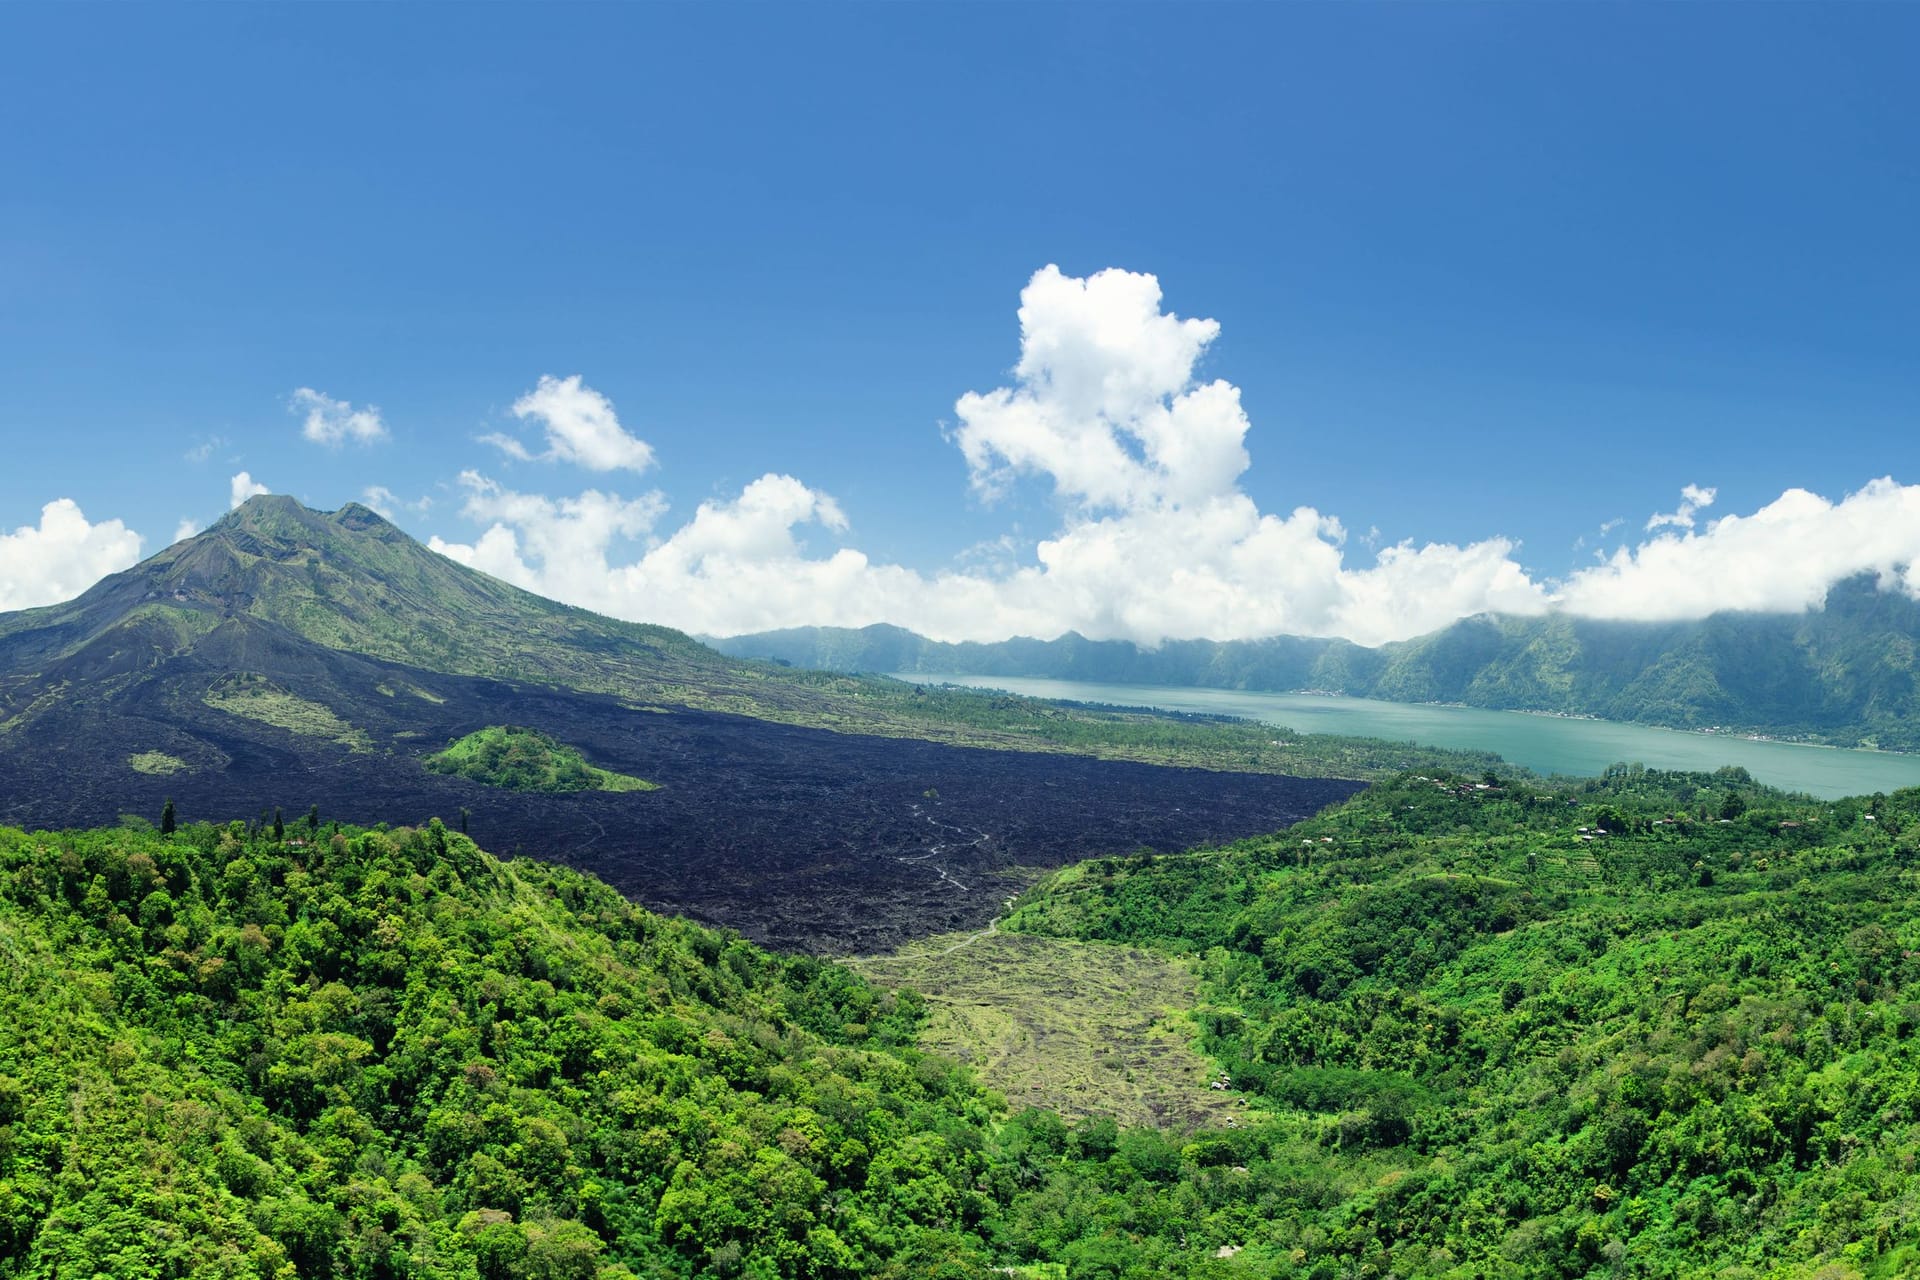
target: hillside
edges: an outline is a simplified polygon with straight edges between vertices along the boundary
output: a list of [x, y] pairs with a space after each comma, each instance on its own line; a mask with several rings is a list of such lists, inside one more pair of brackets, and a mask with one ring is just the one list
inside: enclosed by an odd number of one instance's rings
[[1694, 776], [1622, 768], [1586, 785], [1541, 787], [1409, 775], [1276, 836], [1194, 856], [1103, 860], [1061, 872], [1024, 900], [1004, 929], [1165, 950], [1200, 964], [1203, 1047], [1274, 1118], [1210, 1141], [1267, 1196], [1246, 1237], [1248, 1274], [1287, 1276], [1719, 1277], [1723, 1280], [1848, 1280], [1914, 1275], [1920, 1195], [1920, 905], [1920, 790], [1821, 805], [1787, 800], [1730, 771]]
[[196, 824], [168, 837], [132, 830], [33, 835], [0, 830], [0, 1274], [12, 1276], [566, 1278], [715, 1275], [920, 1277], [984, 1253], [975, 1225], [989, 1206], [973, 1185], [987, 1158], [991, 1104], [959, 1073], [906, 1047], [919, 1007], [816, 960], [775, 958], [726, 935], [644, 913], [589, 877], [539, 863], [502, 864], [437, 824], [382, 833], [296, 825], [288, 834]]
[[[1506, 786], [1408, 775], [1279, 835], [1193, 855], [1104, 859], [1064, 873], [1023, 899], [1008, 928], [1083, 940], [1053, 952], [1052, 1003], [1124, 1012], [1148, 970], [1112, 942], [1193, 958], [1202, 1044], [1232, 1082], [1215, 1130], [1121, 1128], [1100, 1111], [1136, 1107], [1131, 1087], [1102, 1088], [1097, 1073], [1134, 1068], [1117, 1052], [1053, 1063], [1083, 1120], [1023, 1108], [913, 1041], [967, 1034], [926, 1025], [924, 1002], [817, 959], [772, 956], [731, 935], [647, 914], [588, 876], [546, 864], [497, 861], [442, 825], [367, 831], [315, 822], [0, 834], [0, 1275], [599, 1279], [683, 1277], [1114, 1280], [1631, 1276], [1745, 1280], [1888, 1280], [1913, 1273], [1920, 1197], [1920, 895], [1913, 894], [1920, 792], [1823, 806], [1786, 800], [1738, 777], [1621, 771], [1583, 788]], [[942, 999], [984, 1009], [1000, 976], [956, 967]], [[1029, 1096], [1047, 1096], [1049, 1062], [1028, 1058]]]
[[[1288, 823], [1352, 792], [1357, 778], [1440, 755], [1336, 739], [1312, 740], [1245, 723], [1064, 709], [986, 694], [927, 693], [896, 682], [804, 673], [722, 657], [675, 631], [614, 621], [535, 597], [441, 558], [361, 506], [316, 513], [287, 498], [256, 497], [204, 532], [56, 607], [0, 616], [0, 822], [51, 827], [98, 825], [175, 800], [183, 817], [225, 820], [277, 803], [367, 824], [443, 815], [497, 849], [535, 849], [592, 870], [643, 903], [737, 928], [766, 943], [834, 953], [884, 948], [908, 936], [984, 925], [1000, 900], [1041, 871], [1090, 854], [1238, 838]], [[511, 727], [542, 735], [580, 769], [657, 785], [521, 790], [510, 771], [434, 768], [434, 757], [502, 736]]]
[[1683, 728], [1717, 727], [1847, 746], [1920, 749], [1920, 684], [1916, 683], [1916, 654], [1920, 652], [1920, 603], [1862, 576], [1833, 586], [1823, 608], [1793, 615], [1719, 614], [1697, 622], [1619, 623], [1563, 616], [1470, 618], [1427, 636], [1370, 650], [1341, 640], [1280, 637], [1255, 642], [1170, 641], [1152, 650], [1121, 641], [1096, 642], [1074, 634], [1047, 641], [1016, 639], [997, 644], [941, 644], [893, 627], [796, 629], [712, 641], [721, 652], [834, 670], [1027, 676], [1088, 681], [1281, 691], [1310, 690], [1409, 702], [1443, 702], [1495, 709], [1544, 711]]

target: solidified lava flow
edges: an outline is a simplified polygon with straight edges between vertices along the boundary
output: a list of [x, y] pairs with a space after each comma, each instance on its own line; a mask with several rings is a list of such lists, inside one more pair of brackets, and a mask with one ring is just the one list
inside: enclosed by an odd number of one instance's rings
[[[0, 753], [0, 822], [33, 827], [96, 825], [130, 812], [154, 817], [170, 795], [183, 820], [249, 818], [277, 806], [292, 817], [316, 804], [326, 819], [399, 825], [468, 812], [471, 836], [492, 852], [555, 859], [594, 872], [643, 905], [730, 927], [773, 947], [830, 954], [879, 950], [916, 936], [984, 926], [1032, 873], [1091, 856], [1174, 850], [1277, 830], [1353, 793], [1361, 783], [1210, 771], [842, 734], [695, 710], [635, 711], [610, 698], [400, 669], [444, 701], [355, 699], [351, 714], [376, 747], [364, 751], [225, 715], [192, 696], [191, 681], [153, 680], [112, 699], [78, 701], [42, 717]], [[656, 792], [551, 795], [507, 792], [425, 771], [419, 759], [449, 740], [491, 723], [535, 727], [582, 750], [592, 763], [662, 784]], [[372, 678], [349, 667], [378, 665], [340, 654], [341, 670], [314, 676], [310, 695], [341, 706], [343, 688]], [[200, 767], [154, 778], [118, 766], [135, 749], [161, 749]]]

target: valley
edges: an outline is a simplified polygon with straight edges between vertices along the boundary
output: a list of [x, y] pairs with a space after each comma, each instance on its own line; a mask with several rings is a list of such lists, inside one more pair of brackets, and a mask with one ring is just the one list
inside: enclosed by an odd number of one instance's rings
[[[184, 818], [255, 816], [273, 805], [363, 824], [461, 820], [489, 849], [533, 853], [591, 871], [640, 903], [733, 928], [768, 945], [827, 954], [876, 950], [925, 934], [985, 925], [1003, 899], [1043, 871], [1091, 855], [1227, 841], [1286, 825], [1353, 793], [1359, 783], [1164, 767], [1051, 753], [1014, 753], [802, 728], [684, 707], [633, 710], [612, 698], [368, 667], [367, 680], [404, 678], [431, 693], [380, 719], [365, 713], [358, 721], [383, 744], [377, 752], [240, 718], [154, 685], [117, 705], [109, 716], [86, 704], [63, 707], [8, 735], [0, 755], [0, 822], [33, 827], [95, 826], [128, 811], [154, 820], [171, 797]], [[551, 794], [501, 790], [423, 767], [427, 752], [490, 724], [521, 724], [562, 737], [596, 765], [648, 780], [656, 790]], [[334, 671], [276, 669], [285, 686], [340, 704], [336, 684], [361, 668], [328, 654]], [[163, 751], [205, 767], [163, 774], [137, 772], [126, 762], [134, 749]], [[955, 839], [929, 815], [969, 833]]]
[[[1920, 791], [1824, 804], [1779, 795], [1740, 776], [1619, 768], [1580, 783], [1404, 774], [1275, 834], [1194, 853], [1098, 858], [1063, 868], [1021, 894], [998, 925], [849, 965], [764, 951], [734, 934], [642, 911], [595, 878], [538, 860], [499, 861], [441, 823], [373, 830], [297, 817], [285, 830], [241, 822], [0, 835], [0, 1262], [49, 1278], [83, 1264], [116, 1276], [700, 1277], [1321, 1280], [1341, 1273], [1524, 1280], [1596, 1275], [1768, 1280], [1889, 1280], [1912, 1272], [1920, 929], [1913, 907]], [[940, 853], [969, 837], [950, 823]]]

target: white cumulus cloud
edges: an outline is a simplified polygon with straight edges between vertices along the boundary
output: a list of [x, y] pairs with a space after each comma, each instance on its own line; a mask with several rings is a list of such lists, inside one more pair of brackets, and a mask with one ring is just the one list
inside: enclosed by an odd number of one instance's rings
[[1159, 282], [1153, 276], [1108, 269], [1082, 281], [1049, 266], [1036, 274], [1023, 292], [1019, 316], [1022, 354], [1015, 371], [1017, 386], [963, 396], [955, 407], [961, 424], [955, 435], [977, 488], [993, 494], [1021, 473], [1047, 477], [1062, 497], [1093, 509], [1203, 502], [1231, 491], [1250, 460], [1242, 442], [1249, 426], [1236, 387], [1218, 380], [1202, 385], [1193, 380], [1194, 365], [1220, 328], [1213, 320], [1182, 319], [1162, 311]]
[[64, 498], [44, 504], [38, 525], [24, 525], [7, 534], [0, 534], [0, 612], [61, 602], [78, 595], [106, 575], [123, 570], [137, 561], [143, 540], [116, 518], [92, 524], [73, 500]]
[[520, 420], [537, 422], [544, 428], [547, 450], [536, 456], [517, 438], [499, 432], [481, 437], [482, 442], [493, 445], [512, 458], [523, 461], [549, 460], [571, 462], [595, 471], [629, 470], [642, 473], [655, 463], [651, 446], [627, 432], [620, 424], [611, 400], [585, 385], [580, 374], [562, 378], [542, 376], [535, 388], [516, 401], [512, 411]]
[[[1078, 280], [1050, 266], [1035, 274], [1020, 297], [1020, 357], [1012, 385], [959, 398], [954, 436], [975, 488], [990, 495], [1025, 476], [1050, 485], [1065, 509], [1064, 525], [1023, 564], [1004, 555], [936, 575], [883, 564], [848, 546], [811, 553], [797, 534], [808, 525], [835, 537], [849, 532], [846, 516], [832, 498], [789, 475], [763, 475], [730, 500], [704, 503], [686, 524], [623, 559], [610, 554], [612, 527], [583, 514], [618, 508], [618, 500], [594, 491], [563, 501], [516, 493], [470, 474], [466, 515], [489, 526], [472, 544], [435, 543], [446, 554], [530, 588], [612, 614], [717, 634], [810, 623], [853, 626], [890, 621], [942, 639], [999, 639], [1013, 634], [1056, 635], [1066, 630], [1153, 643], [1170, 637], [1346, 634], [1369, 643], [1434, 628], [1466, 613], [1495, 609], [1536, 613], [1548, 606], [1545, 593], [1512, 558], [1513, 544], [1497, 539], [1466, 546], [1400, 544], [1349, 565], [1340, 522], [1305, 506], [1285, 516], [1262, 513], [1237, 482], [1250, 463], [1239, 390], [1225, 381], [1199, 381], [1194, 370], [1220, 326], [1166, 313], [1156, 278], [1112, 269]], [[611, 424], [612, 407], [573, 379], [540, 383], [550, 403], [589, 395]]]
[[252, 497], [267, 494], [272, 492], [267, 486], [258, 482], [246, 471], [241, 471], [230, 478], [230, 508], [237, 508]]
[[290, 411], [303, 415], [302, 434], [309, 441], [336, 448], [348, 442], [371, 444], [386, 438], [389, 433], [378, 408], [370, 405], [357, 409], [348, 401], [336, 399], [309, 387], [300, 387], [289, 396]]
[[[464, 514], [485, 528], [472, 543], [433, 542], [449, 556], [531, 589], [606, 613], [715, 635], [810, 624], [856, 627], [886, 621], [947, 641], [1079, 633], [1152, 645], [1173, 638], [1247, 639], [1282, 634], [1343, 636], [1366, 645], [1412, 637], [1484, 611], [1534, 615], [1556, 609], [1614, 618], [1696, 618], [1721, 609], [1802, 609], [1819, 603], [1834, 580], [1866, 570], [1912, 592], [1920, 553], [1920, 490], [1881, 479], [1836, 504], [1796, 489], [1750, 517], [1726, 516], [1697, 531], [1697, 514], [1715, 501], [1715, 489], [1688, 484], [1676, 509], [1648, 521], [1649, 537], [1558, 583], [1529, 574], [1510, 539], [1378, 546], [1370, 533], [1356, 552], [1340, 519], [1309, 506], [1266, 513], [1241, 488], [1251, 427], [1236, 387], [1195, 373], [1219, 325], [1167, 312], [1155, 277], [1110, 269], [1080, 280], [1049, 266], [1034, 275], [1020, 296], [1020, 356], [1009, 385], [960, 397], [952, 435], [974, 490], [991, 498], [1024, 479], [1052, 489], [1062, 524], [1037, 544], [1007, 538], [959, 555], [952, 570], [929, 573], [877, 562], [845, 543], [852, 526], [833, 498], [792, 476], [769, 473], [669, 530], [659, 493], [631, 501], [595, 490], [562, 500], [511, 490], [469, 471]], [[575, 379], [545, 379], [515, 410], [547, 424], [548, 457], [651, 464], [652, 452], [620, 430], [609, 403]], [[496, 440], [512, 457], [534, 457], [518, 440]]]
[[462, 514], [489, 527], [473, 545], [451, 544], [435, 537], [428, 543], [433, 549], [504, 580], [554, 598], [630, 618], [639, 616], [622, 597], [619, 572], [608, 562], [617, 541], [645, 538], [665, 509], [665, 500], [655, 492], [630, 501], [592, 489], [572, 498], [556, 499], [513, 491], [470, 469], [459, 478], [467, 494]]

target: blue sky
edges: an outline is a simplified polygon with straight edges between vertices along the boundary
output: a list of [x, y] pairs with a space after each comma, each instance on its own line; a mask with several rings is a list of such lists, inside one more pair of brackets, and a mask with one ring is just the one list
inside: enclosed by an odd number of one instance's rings
[[[118, 520], [151, 552], [227, 508], [236, 473], [328, 508], [383, 486], [401, 525], [493, 571], [600, 608], [710, 631], [775, 622], [894, 620], [952, 634], [1066, 625], [1124, 635], [1334, 630], [1377, 640], [1480, 605], [1633, 614], [1625, 599], [1793, 607], [1832, 575], [1920, 559], [1914, 460], [1920, 321], [1919, 9], [1886, 5], [1476, 6], [5, 6], [0, 19], [0, 530], [39, 525], [44, 536], [0, 544], [0, 604], [31, 604], [129, 552], [125, 536], [76, 549], [41, 526], [44, 505], [68, 498], [92, 525]], [[1249, 462], [1212, 496], [1245, 500], [1238, 532], [1193, 549], [1211, 606], [1180, 614], [1175, 568], [1128, 583], [1087, 569], [1047, 580], [1034, 543], [1154, 518], [1069, 547], [1131, 560], [1129, 536], [1181, 548], [1201, 502], [1162, 487], [1101, 501], [1000, 427], [980, 426], [970, 459], [958, 399], [999, 389], [1047, 400], [1021, 377], [1020, 294], [1048, 263], [1072, 282], [1110, 268], [1157, 277], [1164, 312], [1219, 323], [1163, 404], [1219, 378], [1239, 389]], [[547, 419], [513, 412], [544, 378], [574, 375], [654, 454], [647, 470], [514, 459], [480, 437], [509, 433], [538, 456]], [[303, 438], [298, 388], [380, 414], [378, 439], [327, 446]], [[712, 502], [711, 557], [631, 572]], [[1701, 580], [1765, 578], [1781, 547], [1820, 546], [1808, 580], [1716, 593]], [[792, 478], [773, 524], [719, 526], [761, 476]], [[1377, 546], [1484, 548], [1368, 580]], [[1767, 539], [1751, 519], [1800, 487], [1836, 504], [1780, 512]], [[1251, 569], [1247, 549], [1304, 505], [1341, 526], [1289, 524]], [[744, 591], [764, 605], [661, 606], [660, 597]], [[590, 490], [629, 505], [597, 523], [564, 503]], [[1325, 557], [1313, 543], [1338, 547], [1317, 577], [1275, 567]], [[1625, 570], [1567, 587], [1624, 547]], [[1426, 601], [1381, 617], [1381, 595]], [[1683, 485], [1715, 491], [1688, 515]], [[1128, 421], [1102, 420], [1138, 456]]]

